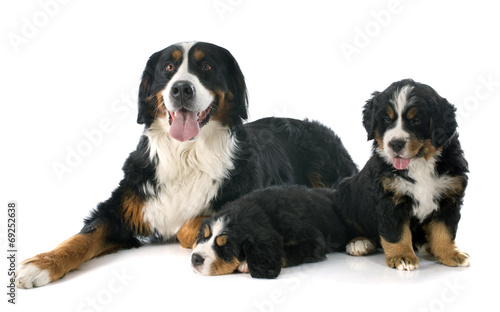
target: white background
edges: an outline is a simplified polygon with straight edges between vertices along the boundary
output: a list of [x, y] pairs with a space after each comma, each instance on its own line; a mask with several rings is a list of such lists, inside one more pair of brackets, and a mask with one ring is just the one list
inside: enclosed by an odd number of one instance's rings
[[[1, 32], [1, 96], [0, 204], [6, 207], [9, 200], [18, 201], [18, 227], [19, 261], [48, 250], [80, 230], [83, 218], [98, 202], [107, 199], [122, 177], [121, 166], [138, 141], [143, 128], [136, 124], [136, 93], [142, 71], [150, 54], [179, 41], [208, 41], [225, 47], [236, 57], [246, 77], [250, 102], [250, 121], [269, 115], [316, 119], [331, 127], [338, 133], [357, 164], [362, 167], [370, 155], [370, 143], [361, 124], [361, 108], [373, 91], [383, 89], [396, 80], [411, 78], [430, 85], [459, 108], [461, 141], [472, 171], [456, 243], [473, 257], [471, 268], [449, 268], [421, 258], [421, 268], [413, 272], [401, 272], [385, 267], [383, 253], [361, 258], [332, 253], [326, 262], [285, 269], [277, 280], [255, 280], [244, 274], [216, 277], [202, 277], [192, 272], [189, 266], [189, 252], [176, 244], [149, 246], [96, 259], [57, 282], [41, 288], [17, 291], [18, 306], [8, 305], [4, 286], [0, 301], [11, 311], [109, 311], [146, 309], [200, 311], [306, 311], [339, 310], [459, 311], [480, 310], [497, 305], [498, 253], [498, 147], [497, 136], [500, 90], [500, 53], [498, 8], [485, 1], [339, 1], [256, 1], [234, 0], [178, 1], [29, 1], [3, 1], [0, 10]], [[6, 213], [1, 213], [1, 245], [6, 255]], [[104, 133], [90, 145], [84, 133], [94, 133], [104, 124]], [[5, 254], [0, 263], [1, 280], [6, 282], [8, 265]], [[58, 176], [53, 167], [54, 163], [68, 165], [70, 171]], [[85, 152], [78, 160], [67, 155], [79, 148]], [[342, 47], [350, 47], [351, 54], [343, 52]]]

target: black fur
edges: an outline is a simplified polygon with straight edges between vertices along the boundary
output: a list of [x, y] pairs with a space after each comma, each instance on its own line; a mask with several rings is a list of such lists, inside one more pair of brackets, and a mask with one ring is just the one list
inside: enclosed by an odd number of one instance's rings
[[[226, 49], [207, 43], [196, 43], [190, 51], [190, 56], [196, 48], [204, 51], [216, 71], [205, 73], [196, 69], [196, 64], [190, 64], [190, 71], [197, 76], [206, 88], [225, 93], [227, 107], [222, 122], [237, 140], [238, 146], [233, 162], [234, 166], [220, 188], [216, 197], [212, 200], [211, 209], [216, 212], [224, 204], [258, 188], [287, 183], [311, 186], [333, 186], [344, 178], [357, 172], [357, 168], [340, 140], [332, 130], [316, 122], [279, 118], [268, 118], [245, 124], [242, 123], [247, 117], [247, 93], [244, 77], [235, 59]], [[131, 226], [123, 212], [124, 198], [131, 195], [139, 201], [144, 202], [157, 195], [155, 187], [155, 193], [145, 192], [146, 185], [157, 186], [156, 168], [159, 156], [153, 159], [149, 157], [149, 140], [147, 136], [143, 136], [134, 152], [130, 154], [123, 167], [124, 177], [119, 186], [108, 200], [99, 204], [87, 219], [81, 233], [90, 232], [98, 223], [109, 229], [108, 240], [123, 242], [125, 246], [136, 246], [140, 243], [135, 237], [155, 235], [155, 231], [149, 231], [142, 227]], [[166, 64], [172, 62], [178, 65], [180, 61], [172, 59], [172, 53], [179, 45], [173, 45], [163, 50], [155, 53], [149, 59], [143, 74], [139, 93], [138, 124], [144, 124], [147, 130], [159, 115], [158, 103], [155, 94], [164, 88], [173, 74], [165, 71]], [[217, 115], [220, 108], [216, 107], [211, 115]], [[183, 207], [178, 207], [181, 214]]]
[[[227, 236], [227, 243], [223, 246], [212, 245], [218, 258], [228, 262], [232, 261], [234, 255], [239, 262], [247, 261], [249, 272], [253, 278], [276, 278], [279, 274], [283, 265], [291, 266], [325, 260], [328, 252], [343, 249], [348, 239], [347, 229], [336, 213], [333, 206], [333, 190], [326, 188], [308, 188], [301, 186], [277, 186], [253, 192], [225, 205], [223, 211], [203, 221], [198, 239], [198, 245], [204, 242], [211, 237], [205, 238], [203, 229], [214, 224], [218, 220], [224, 220], [224, 228], [221, 232]], [[193, 257], [199, 256], [194, 249]]]
[[382, 139], [386, 131], [394, 126], [395, 121], [390, 121], [387, 116], [386, 107], [391, 104], [391, 98], [404, 86], [414, 87], [408, 97], [412, 99], [411, 107], [418, 107], [418, 113], [413, 122], [405, 119], [403, 129], [420, 141], [429, 140], [434, 148], [440, 151], [440, 155], [434, 156], [425, 155], [423, 148], [416, 155], [414, 159], [428, 156], [430, 161], [435, 161], [433, 169], [437, 177], [457, 178], [462, 184], [454, 189], [445, 191], [435, 198], [438, 208], [423, 219], [416, 218], [413, 212], [414, 207], [419, 204], [412, 193], [397, 194], [384, 187], [382, 181], [386, 178], [392, 181], [407, 181], [411, 184], [423, 183], [412, 178], [407, 170], [396, 170], [382, 155], [380, 141], [374, 140], [372, 156], [360, 172], [342, 182], [336, 187], [335, 204], [343, 220], [356, 225], [354, 229], [358, 229], [356, 236], [365, 236], [379, 243], [381, 237], [392, 244], [400, 241], [404, 224], [410, 223], [413, 242], [420, 244], [427, 242], [427, 236], [423, 228], [434, 221], [444, 222], [448, 229], [451, 239], [455, 239], [458, 223], [460, 219], [460, 211], [467, 182], [468, 165], [459, 142], [456, 131], [455, 108], [445, 99], [441, 97], [430, 87], [408, 79], [396, 82], [382, 92], [375, 92], [363, 108], [363, 122], [368, 134], [368, 139]]

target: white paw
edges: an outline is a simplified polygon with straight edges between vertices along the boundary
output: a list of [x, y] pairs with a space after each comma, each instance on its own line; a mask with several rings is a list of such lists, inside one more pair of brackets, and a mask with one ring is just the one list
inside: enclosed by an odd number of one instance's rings
[[418, 268], [419, 266], [419, 264], [417, 263], [408, 262], [404, 261], [400, 261], [400, 262], [396, 267], [396, 269], [403, 271], [412, 271]]
[[40, 269], [39, 267], [33, 264], [20, 264], [16, 276], [16, 286], [19, 288], [29, 289], [29, 288], [41, 286], [48, 284], [50, 281], [49, 271]]
[[238, 272], [245, 273], [249, 273], [248, 265], [246, 261], [242, 263], [238, 266], [238, 269], [237, 267]]
[[360, 256], [368, 254], [372, 252], [376, 249], [376, 247], [372, 240], [364, 238], [365, 239], [355, 239], [350, 241], [346, 246], [346, 253], [353, 256]]
[[430, 243], [427, 242], [423, 244], [417, 244], [415, 245], [417, 249], [418, 253], [422, 254], [423, 255], [432, 255], [430, 244]]

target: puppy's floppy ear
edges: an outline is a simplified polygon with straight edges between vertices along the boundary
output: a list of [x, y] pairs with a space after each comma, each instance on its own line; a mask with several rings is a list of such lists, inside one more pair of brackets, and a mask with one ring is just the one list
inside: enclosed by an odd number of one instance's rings
[[376, 98], [378, 94], [380, 94], [381, 93], [376, 91], [372, 93], [372, 97], [368, 100], [367, 99], [366, 103], [363, 108], [363, 125], [365, 128], [367, 132], [367, 140], [373, 140], [374, 138], [374, 132], [376, 124], [375, 119], [375, 108]]
[[152, 88], [154, 81], [156, 66], [159, 60], [162, 51], [159, 51], [150, 56], [143, 73], [139, 89], [138, 102], [138, 113], [137, 124], [150, 124], [153, 119], [147, 99], [152, 93]]
[[445, 99], [437, 95], [435, 99], [434, 112], [432, 115], [431, 132], [431, 144], [437, 148], [446, 145], [456, 132], [458, 125], [456, 119], [456, 108]]
[[243, 247], [246, 257], [246, 259], [250, 273], [253, 278], [276, 278], [279, 274], [283, 265], [282, 260], [284, 257], [283, 244], [281, 236], [277, 232], [273, 231], [272, 232], [264, 233], [260, 232], [257, 236], [252, 236], [247, 238]]

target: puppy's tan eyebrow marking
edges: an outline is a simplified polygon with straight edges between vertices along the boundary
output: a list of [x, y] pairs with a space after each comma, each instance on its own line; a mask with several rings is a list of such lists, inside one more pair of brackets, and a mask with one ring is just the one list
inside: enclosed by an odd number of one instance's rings
[[417, 115], [418, 111], [417, 107], [412, 107], [407, 113], [407, 119], [410, 120], [412, 119]]
[[216, 244], [221, 247], [224, 246], [227, 242], [227, 235], [221, 235], [216, 238]]
[[210, 235], [210, 229], [208, 225], [205, 225], [204, 232], [203, 231], [204, 238], [208, 238]]
[[386, 107], [386, 111], [388, 115], [389, 118], [393, 120], [394, 120], [395, 116], [395, 113], [393, 109], [390, 105], [387, 105]]

